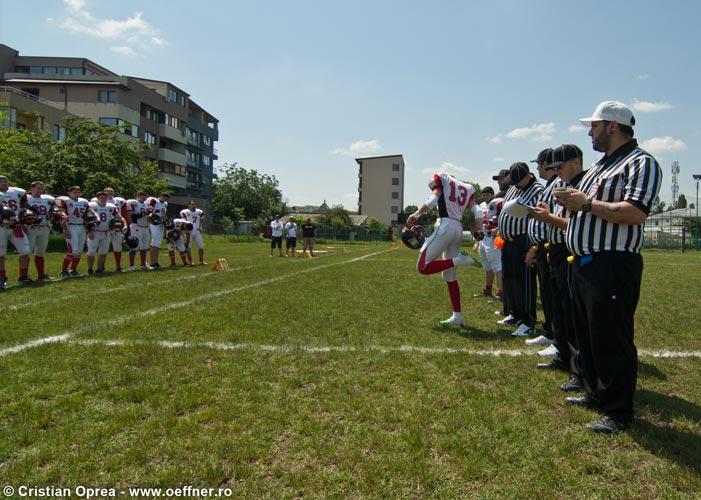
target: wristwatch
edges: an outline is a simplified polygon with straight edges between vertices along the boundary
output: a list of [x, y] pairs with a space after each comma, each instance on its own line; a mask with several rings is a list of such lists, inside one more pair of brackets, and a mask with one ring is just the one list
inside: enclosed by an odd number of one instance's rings
[[581, 205], [581, 210], [583, 213], [587, 213], [591, 212], [592, 208], [592, 198], [587, 198], [587, 201]]

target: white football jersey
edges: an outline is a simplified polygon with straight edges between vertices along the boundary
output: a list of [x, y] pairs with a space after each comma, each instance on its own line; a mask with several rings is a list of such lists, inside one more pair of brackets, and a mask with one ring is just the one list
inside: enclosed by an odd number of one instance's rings
[[73, 199], [68, 196], [61, 196], [56, 199], [56, 204], [64, 209], [68, 217], [68, 225], [84, 225], [84, 218], [86, 213], [89, 208], [89, 202], [83, 198]]
[[[118, 197], [112, 197], [114, 198], [109, 198], [105, 201], [108, 203], [115, 205], [120, 213], [121, 213], [123, 208], [126, 201], [124, 198]], [[97, 203], [97, 198], [94, 197], [89, 201]]]
[[95, 230], [104, 231], [109, 230], [109, 222], [112, 218], [117, 217], [119, 213], [117, 207], [110, 203], [106, 203], [104, 207], [95, 202], [90, 202], [89, 206], [92, 211], [96, 214], [98, 219], [98, 223]]
[[449, 217], [458, 221], [462, 220], [462, 216], [465, 209], [475, 205], [475, 199], [476, 191], [472, 185], [460, 181], [445, 173], [440, 172], [434, 174], [433, 179], [436, 188], [442, 188], [442, 195], [438, 201], [438, 205], [439, 217]]
[[153, 197], [149, 197], [146, 201], [147, 205], [152, 208], [153, 212], [163, 217], [165, 217], [167, 213], [167, 209], [168, 203], [160, 201], [158, 198]]
[[198, 208], [193, 211], [189, 209], [183, 209], [180, 213], [181, 218], [185, 219], [189, 222], [193, 224], [193, 232], [198, 232], [200, 229], [201, 220], [204, 212]]
[[149, 212], [149, 207], [145, 202], [141, 202], [135, 199], [130, 199], [125, 202], [126, 210], [127, 214], [131, 217], [135, 214], [139, 214], [141, 215], [134, 224], [144, 228], [148, 228], [149, 224], [148, 216]]
[[183, 224], [185, 224], [189, 223], [186, 219], [182, 218], [175, 218], [177, 219], [173, 219], [174, 228], [182, 231], [183, 229]]
[[15, 212], [15, 216], [19, 215], [20, 208], [23, 202], [26, 202], [26, 191], [20, 188], [14, 187], [10, 187], [4, 192], [0, 192], [0, 203], [10, 208]]
[[42, 217], [42, 222], [38, 225], [44, 227], [49, 225], [49, 213], [54, 203], [54, 196], [43, 194], [38, 197], [35, 197], [31, 195], [27, 195], [27, 205], [33, 208], [36, 213]]

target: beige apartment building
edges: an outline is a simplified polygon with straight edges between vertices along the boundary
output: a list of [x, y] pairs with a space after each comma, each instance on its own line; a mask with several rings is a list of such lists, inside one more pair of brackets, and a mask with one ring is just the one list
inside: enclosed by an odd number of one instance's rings
[[388, 225], [398, 225], [398, 218], [404, 207], [404, 179], [405, 163], [402, 155], [388, 155], [386, 156], [356, 158], [359, 170], [358, 175], [359, 179], [358, 190], [358, 215], [365, 215]]
[[[89, 118], [106, 125], [119, 127], [123, 139], [139, 141], [146, 145], [142, 155], [158, 163], [161, 176], [167, 180], [172, 190], [170, 205], [174, 212], [184, 207], [189, 199], [194, 199], [205, 212], [210, 212], [216, 150], [213, 146], [218, 139], [218, 120], [190, 99], [189, 93], [166, 81], [119, 75], [85, 58], [63, 57], [22, 56], [13, 48], [0, 44], [0, 95], [4, 118], [2, 125], [8, 127], [50, 131], [58, 141], [65, 133], [61, 124], [62, 117], [71, 114]], [[133, 193], [119, 193], [128, 196]]]

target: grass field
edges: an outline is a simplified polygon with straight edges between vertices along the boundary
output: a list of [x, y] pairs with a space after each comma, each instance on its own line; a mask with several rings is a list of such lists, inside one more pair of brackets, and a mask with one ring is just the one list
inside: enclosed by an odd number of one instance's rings
[[[552, 497], [698, 498], [701, 487], [701, 324], [699, 320], [701, 253], [646, 252], [642, 295], [635, 330], [641, 361], [636, 400], [637, 427], [614, 437], [591, 434], [583, 426], [597, 415], [586, 409], [565, 407], [560, 389], [565, 374], [536, 370], [537, 352], [496, 325], [495, 304], [471, 297], [483, 284], [483, 272], [475, 267], [458, 270], [468, 328], [443, 331], [437, 323], [449, 315], [449, 300], [441, 277], [422, 277], [415, 272], [416, 252], [383, 244], [334, 246], [317, 259], [270, 258], [264, 243], [231, 243], [223, 238], [207, 240], [208, 258], [227, 257], [233, 272], [213, 272], [201, 267], [76, 279], [25, 288], [14, 287], [0, 295], [0, 485], [73, 486], [229, 487], [237, 497]], [[51, 254], [48, 268], [57, 275], [61, 255]], [[16, 280], [16, 257], [9, 257], [9, 279]], [[657, 357], [671, 350], [678, 357]]]

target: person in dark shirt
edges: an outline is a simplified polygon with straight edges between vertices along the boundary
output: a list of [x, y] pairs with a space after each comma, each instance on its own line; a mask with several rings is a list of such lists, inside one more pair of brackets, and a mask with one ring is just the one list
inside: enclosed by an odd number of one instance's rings
[[313, 249], [316, 232], [316, 226], [312, 223], [311, 218], [307, 218], [306, 222], [302, 225], [303, 247], [303, 256], [305, 256], [308, 249], [311, 257], [314, 257]]

